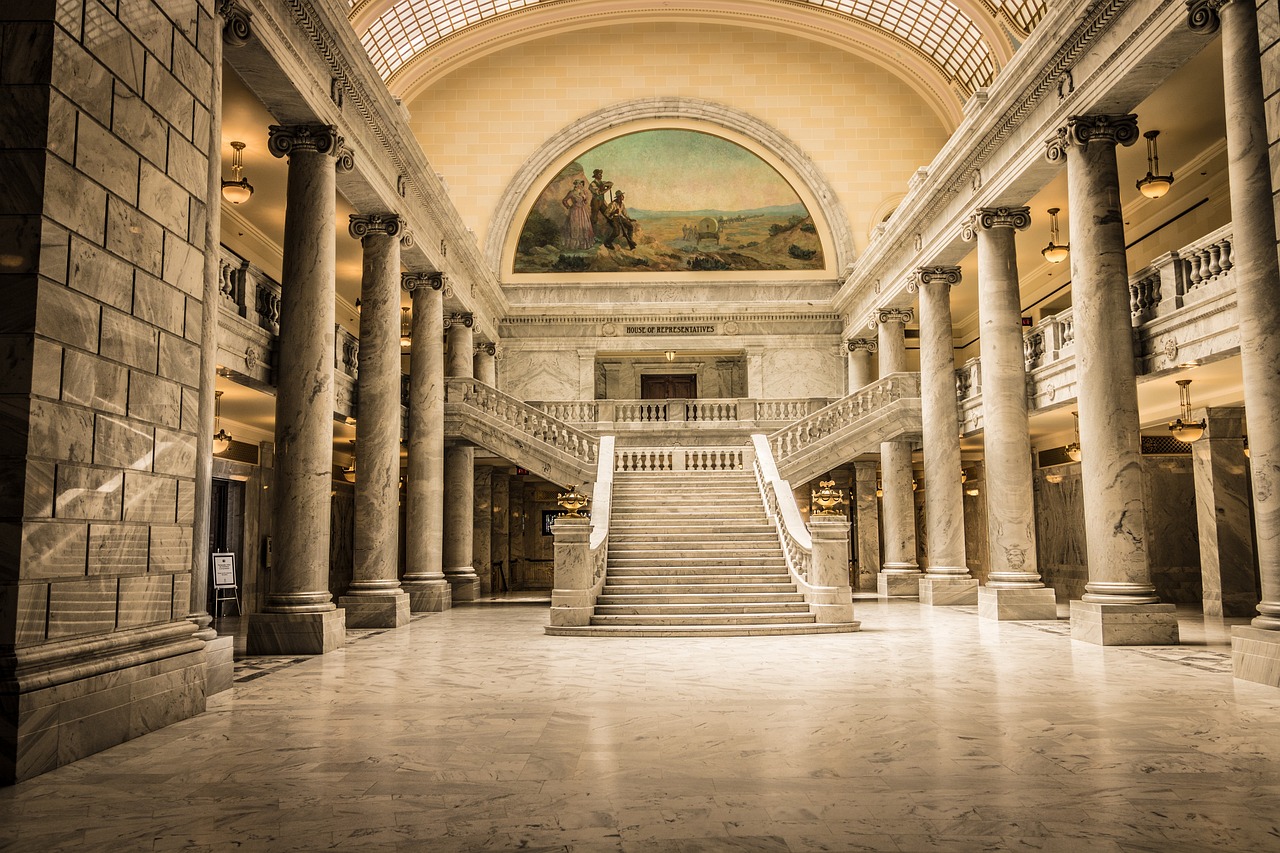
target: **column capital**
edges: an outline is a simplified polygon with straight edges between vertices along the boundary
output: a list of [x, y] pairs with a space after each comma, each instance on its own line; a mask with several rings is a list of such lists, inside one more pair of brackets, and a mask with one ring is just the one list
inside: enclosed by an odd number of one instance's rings
[[875, 353], [878, 349], [878, 341], [874, 339], [862, 338], [854, 338], [845, 340], [847, 352], [860, 352]]
[[222, 0], [218, 4], [217, 11], [225, 20], [222, 31], [222, 37], [225, 44], [232, 47], [240, 47], [248, 42], [252, 34], [251, 23], [251, 13], [235, 0]]
[[1053, 163], [1065, 160], [1067, 149], [1074, 146], [1085, 147], [1094, 140], [1129, 146], [1135, 143], [1140, 134], [1136, 114], [1101, 114], [1069, 117], [1065, 126], [1059, 128], [1055, 136], [1046, 141], [1046, 159]]
[[935, 284], [941, 284], [949, 287], [959, 284], [961, 280], [961, 269], [957, 266], [934, 266], [930, 267], [920, 267], [915, 270], [908, 282], [908, 291], [913, 291], [920, 287]]
[[354, 238], [362, 240], [368, 236], [379, 236], [394, 237], [402, 233], [402, 220], [397, 214], [378, 214], [352, 214], [349, 218], [349, 234]]
[[473, 353], [477, 355], [483, 354], [493, 356], [497, 356], [497, 344], [494, 342], [481, 342], [473, 345]]
[[444, 328], [448, 329], [455, 325], [461, 325], [471, 329], [474, 325], [474, 316], [470, 313], [453, 313], [444, 318]]
[[887, 307], [878, 309], [872, 312], [868, 321], [868, 328], [875, 328], [880, 325], [891, 323], [897, 323], [906, 324], [914, 320], [914, 310], [910, 308]]
[[339, 134], [336, 125], [304, 124], [296, 125], [269, 125], [268, 149], [272, 155], [278, 158], [288, 156], [294, 151], [307, 150], [336, 157], [339, 171], [349, 171], [354, 168], [354, 153], [344, 145], [344, 138]]
[[1209, 35], [1215, 34], [1220, 28], [1221, 24], [1219, 10], [1228, 4], [1232, 0], [1187, 0], [1188, 26], [1192, 31]]
[[401, 273], [401, 288], [413, 294], [416, 290], [429, 288], [438, 291], [442, 290], [445, 285], [444, 273], [432, 271], [423, 273]]
[[1031, 220], [1029, 207], [978, 207], [973, 214], [965, 220], [961, 227], [961, 238], [967, 242], [976, 239], [977, 232], [991, 230], [998, 228], [1011, 228], [1017, 231], [1024, 230], [1029, 227]]

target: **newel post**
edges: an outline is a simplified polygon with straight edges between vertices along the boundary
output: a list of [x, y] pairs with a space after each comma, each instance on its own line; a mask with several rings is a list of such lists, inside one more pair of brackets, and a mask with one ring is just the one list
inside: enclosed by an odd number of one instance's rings
[[812, 558], [809, 583], [816, 588], [810, 601], [811, 608], [816, 615], [818, 623], [854, 623], [853, 606], [849, 575], [850, 537], [850, 523], [843, 514], [827, 515], [814, 514], [808, 523], [812, 542]]
[[593, 569], [590, 551], [590, 522], [589, 518], [564, 515], [555, 519], [552, 528], [554, 543], [554, 578], [551, 598], [550, 625], [560, 627], [588, 626], [593, 610]]

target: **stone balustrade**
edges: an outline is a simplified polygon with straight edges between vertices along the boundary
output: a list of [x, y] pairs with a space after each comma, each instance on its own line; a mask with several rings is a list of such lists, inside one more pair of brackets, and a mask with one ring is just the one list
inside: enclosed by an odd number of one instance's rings
[[777, 425], [801, 418], [829, 404], [831, 400], [823, 398], [781, 399], [720, 398], [677, 399], [654, 400], [536, 401], [529, 404], [557, 418], [573, 423], [608, 429], [617, 428], [672, 426], [677, 429], [687, 426], [719, 426], [750, 429], [762, 425]]
[[695, 447], [633, 447], [619, 448], [615, 454], [617, 471], [630, 473], [645, 472], [669, 472], [674, 471], [705, 472], [743, 470], [752, 463], [752, 452], [749, 447], [737, 446], [699, 446]]

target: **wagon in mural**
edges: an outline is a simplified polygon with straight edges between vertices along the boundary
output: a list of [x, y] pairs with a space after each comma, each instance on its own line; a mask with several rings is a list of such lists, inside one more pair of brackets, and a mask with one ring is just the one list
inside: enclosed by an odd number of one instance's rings
[[715, 218], [709, 217], [704, 217], [698, 223], [696, 227], [696, 240], [699, 244], [704, 240], [712, 240], [719, 246], [719, 223]]

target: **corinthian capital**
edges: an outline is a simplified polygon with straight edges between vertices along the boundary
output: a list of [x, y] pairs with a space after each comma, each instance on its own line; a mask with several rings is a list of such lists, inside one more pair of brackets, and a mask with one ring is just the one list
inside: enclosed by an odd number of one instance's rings
[[873, 354], [878, 351], [878, 343], [875, 339], [863, 338], [846, 339], [846, 347], [848, 352], [865, 352]]
[[349, 231], [350, 235], [354, 238], [363, 240], [366, 236], [379, 236], [394, 237], [401, 233], [402, 225], [400, 217], [394, 214], [350, 214]]
[[1232, 0], [1187, 0], [1188, 26], [1192, 31], [1209, 35], [1215, 34], [1219, 30], [1221, 23], [1219, 10]]
[[401, 288], [411, 293], [419, 290], [429, 289], [439, 291], [444, 289], [444, 273], [432, 271], [423, 273], [403, 273], [401, 279]]
[[1055, 136], [1046, 141], [1046, 157], [1051, 163], [1065, 160], [1067, 149], [1074, 146], [1087, 147], [1091, 142], [1098, 141], [1115, 145], [1131, 146], [1139, 136], [1139, 131], [1136, 114], [1071, 116], [1064, 127], [1059, 128]]
[[1015, 230], [1024, 230], [1029, 227], [1031, 219], [1028, 206], [1012, 208], [1007, 207], [979, 208], [961, 225], [961, 238], [966, 241], [974, 240], [978, 231], [992, 230], [996, 228], [1011, 228]]
[[312, 151], [341, 158], [343, 152], [351, 153], [343, 145], [344, 140], [334, 125], [303, 125], [269, 126], [268, 149], [274, 157], [285, 157], [296, 151]]

